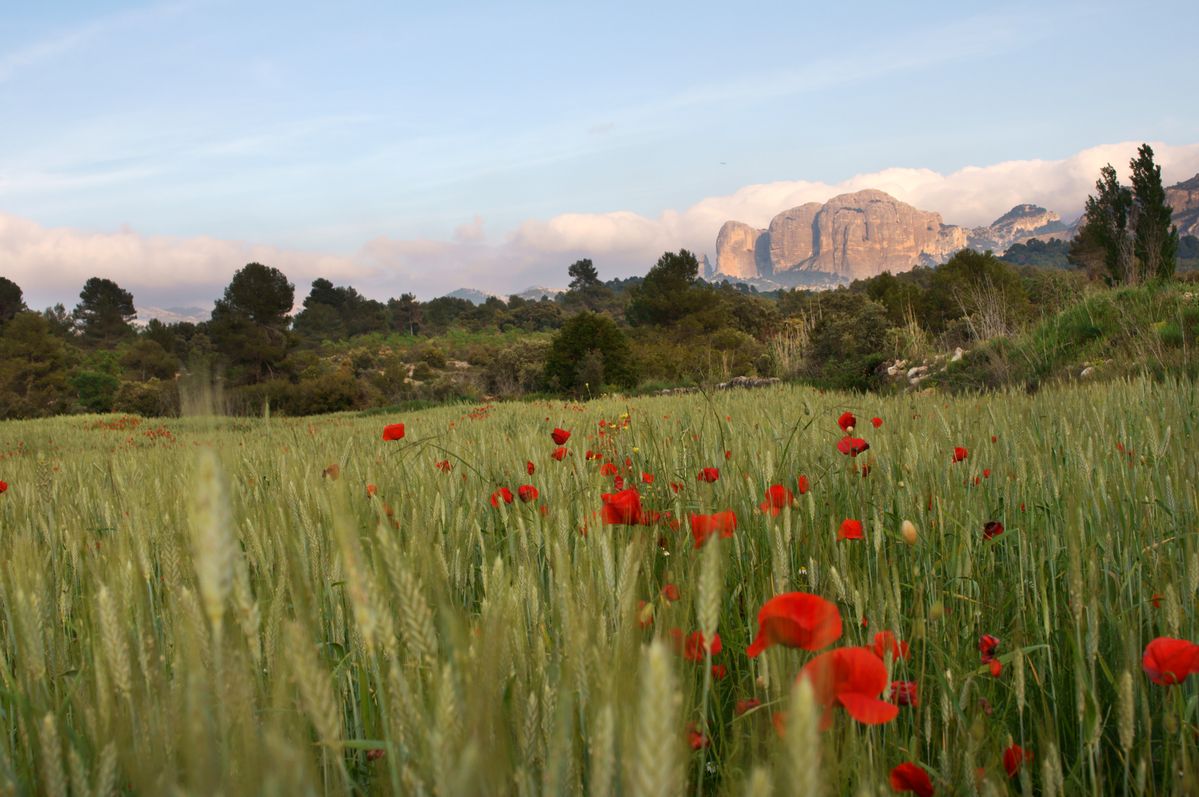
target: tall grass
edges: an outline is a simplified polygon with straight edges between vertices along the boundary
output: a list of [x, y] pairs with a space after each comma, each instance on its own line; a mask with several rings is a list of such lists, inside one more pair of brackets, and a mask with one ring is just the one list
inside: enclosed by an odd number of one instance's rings
[[[1140, 656], [1149, 639], [1165, 635], [1197, 640], [1199, 399], [1193, 383], [1135, 380], [986, 398], [852, 397], [796, 388], [632, 400], [440, 408], [407, 415], [407, 439], [384, 444], [379, 417], [116, 422], [95, 416], [0, 424], [0, 591], [0, 792], [60, 794], [795, 794], [876, 794], [901, 761], [921, 762], [942, 794], [1178, 794], [1199, 792], [1196, 686], [1156, 687], [1142, 674]], [[841, 645], [867, 645], [884, 628], [911, 644], [911, 658], [888, 663], [894, 680], [916, 681], [920, 700], [885, 726], [861, 727], [839, 711], [830, 731], [817, 731], [821, 708], [795, 678], [810, 653], [774, 647], [753, 661], [744, 656], [764, 600], [786, 590], [812, 591], [838, 603], [846, 625]], [[596, 513], [611, 484], [584, 450], [604, 451], [653, 508], [683, 519], [682, 528], [603, 526]], [[736, 511], [736, 534], [697, 552], [686, 527], [688, 512]], [[836, 452], [836, 417], [844, 408], [857, 412], [871, 450], [852, 461]], [[670, 629], [719, 633], [724, 649], [696, 663], [675, 653]], [[794, 485], [802, 472], [813, 488], [775, 518], [756, 509], [768, 484]], [[540, 489], [538, 502], [490, 505], [492, 491], [528, 483]], [[1010, 739], [1036, 757], [1011, 781], [999, 761]], [[999, 636], [1000, 677], [979, 661], [978, 638]], [[553, 426], [573, 430], [564, 462], [551, 459]], [[837, 541], [845, 517], [864, 521], [866, 540]], [[1004, 534], [984, 541], [981, 527], [992, 519], [1004, 524]], [[722, 469], [714, 485], [695, 481], [704, 465]], [[950, 463], [954, 445], [970, 449], [966, 462]], [[906, 519], [918, 530], [912, 545], [900, 533]], [[761, 704], [738, 715], [737, 702], [752, 698]], [[678, 602], [662, 595], [666, 583], [679, 586]]]

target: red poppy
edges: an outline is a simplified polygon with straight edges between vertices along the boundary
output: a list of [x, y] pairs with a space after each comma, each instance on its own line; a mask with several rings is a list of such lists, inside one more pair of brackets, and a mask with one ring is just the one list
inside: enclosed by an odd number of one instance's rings
[[1033, 752], [1025, 750], [1018, 745], [1013, 743], [1003, 751], [1003, 766], [1009, 778], [1014, 777], [1017, 775], [1022, 765], [1033, 760]]
[[1000, 535], [1004, 532], [1004, 526], [1000, 522], [991, 520], [984, 523], [983, 538], [988, 540]]
[[690, 722], [687, 727], [688, 742], [692, 750], [699, 750], [710, 746], [710, 739], [703, 733], [697, 729], [696, 723]]
[[722, 680], [727, 676], [728, 672], [727, 667], [722, 664], [714, 664], [711, 669], [713, 680]]
[[873, 417], [871, 420], [873, 427], [877, 429], [881, 427], [883, 423], [882, 419], [878, 417]]
[[992, 435], [991, 437], [991, 441], [992, 443], [996, 443], [998, 438], [996, 435]]
[[619, 471], [616, 465], [610, 462], [606, 462], [601, 465], [599, 472], [601, 476], [614, 476], [618, 475]]
[[838, 531], [838, 539], [847, 540], [858, 540], [863, 539], [863, 527], [860, 521], [853, 519], [845, 519], [842, 523]]
[[535, 464], [531, 461], [526, 461], [526, 471], [528, 475], [533, 475], [535, 471]]
[[754, 698], [748, 698], [737, 701], [735, 705], [735, 716], [741, 716], [750, 710], [761, 705], [761, 700]]
[[988, 468], [983, 470], [983, 477], [985, 478], [989, 478], [991, 474], [991, 470]]
[[506, 504], [511, 504], [513, 501], [513, 495], [510, 489], [506, 487], [502, 487], [490, 495], [490, 502], [492, 506], [498, 508], [500, 501]]
[[366, 757], [368, 761], [373, 761], [381, 759], [385, 756], [385, 750], [381, 748], [373, 748], [367, 751]]
[[842, 431], [847, 432], [857, 425], [857, 420], [853, 413], [846, 411], [840, 415], [837, 422]]
[[1199, 646], [1187, 640], [1163, 637], [1158, 637], [1148, 644], [1143, 654], [1142, 667], [1153, 683], [1165, 686], [1181, 683], [1192, 674], [1199, 673]]
[[893, 681], [890, 690], [890, 698], [891, 702], [899, 706], [908, 706], [917, 707], [919, 704], [917, 685], [915, 681]]
[[403, 439], [405, 435], [405, 425], [401, 423], [386, 425], [381, 436], [384, 441], [390, 441]]
[[801, 676], [809, 679], [817, 699], [825, 708], [820, 728], [826, 729], [831, 725], [833, 709], [839, 704], [857, 721], [869, 725], [887, 723], [898, 715], [898, 706], [879, 699], [878, 695], [888, 688], [887, 672], [884, 663], [867, 647], [845, 647], [819, 654], [804, 666]]
[[619, 475], [613, 476], [613, 485], [615, 490], [619, 491], [624, 489], [624, 479]]
[[585, 453], [585, 458], [588, 462], [593, 459], [599, 458], [600, 454], [589, 449]]
[[705, 515], [692, 513], [689, 517], [691, 532], [695, 540], [695, 548], [699, 548], [714, 534], [719, 533], [722, 538], [727, 538], [732, 536], [737, 526], [736, 514], [731, 509], [720, 512]]
[[552, 458], [558, 461], [562, 461], [568, 453], [568, 449], [563, 446], [559, 446], [553, 450], [551, 454]]
[[[376, 485], [372, 483], [368, 483], [365, 488], [368, 496], [372, 497], [376, 495], [378, 489]], [[4, 492], [1, 489], [0, 492]]]
[[675, 482], [671, 482], [669, 485], [673, 493], [677, 495], [681, 491], [683, 487], [682, 483]]
[[653, 484], [655, 480], [655, 476], [652, 474], [643, 472], [641, 475], [641, 481], [646, 484]]
[[889, 781], [893, 790], [900, 793], [911, 792], [921, 797], [933, 797], [934, 789], [927, 771], [915, 763], [906, 762], [897, 766], [891, 771]]
[[898, 641], [895, 634], [890, 630], [877, 632], [874, 638], [873, 649], [880, 659], [885, 659], [885, 655], [889, 651], [893, 661], [907, 660], [910, 654], [909, 644], [905, 641]]
[[864, 439], [858, 438], [844, 437], [837, 444], [837, 448], [840, 453], [848, 456], [855, 457], [859, 454], [869, 449], [869, 445]]
[[765, 499], [759, 506], [763, 512], [767, 512], [773, 516], [777, 516], [781, 509], [785, 508], [791, 505], [794, 500], [794, 495], [791, 490], [781, 485], [776, 485], [769, 486], [765, 493]]
[[662, 596], [669, 601], [673, 602], [680, 600], [680, 594], [679, 589], [674, 583], [664, 585], [661, 591]]
[[822, 649], [839, 639], [842, 633], [842, 620], [836, 605], [816, 595], [802, 592], [792, 592], [776, 596], [765, 603], [758, 613], [758, 633], [746, 652], [749, 658], [755, 658], [767, 648], [776, 645], [813, 651]]
[[441, 460], [435, 462], [435, 468], [440, 471], [444, 473], [449, 473], [452, 469], [452, 464], [447, 460]]
[[526, 484], [519, 487], [517, 492], [519, 497], [522, 502], [527, 503], [537, 500], [539, 492], [535, 486]]
[[1161, 601], [1163, 597], [1161, 594], [1155, 593], [1151, 597], [1150, 601], [1154, 609], [1160, 609], [1161, 605]]
[[1000, 643], [1000, 639], [988, 634], [984, 634], [980, 639], [979, 644], [980, 658], [983, 663], [988, 664], [992, 676], [997, 677], [1002, 673], [1002, 664], [996, 656], [996, 652]]
[[956, 463], [967, 459], [968, 455], [968, 450], [963, 447], [955, 447], [953, 450], [953, 454], [952, 461]]
[[714, 634], [710, 642], [706, 642], [702, 632], [696, 631], [688, 635], [683, 645], [682, 654], [689, 661], [701, 663], [705, 660], [705, 650], [709, 650], [714, 657], [722, 650], [722, 643], [719, 634]]
[[603, 503], [601, 512], [603, 524], [611, 525], [639, 525], [642, 520], [642, 510], [639, 493], [634, 487], [629, 489], [610, 494], [602, 494], [601, 499]]
[[807, 493], [811, 487], [808, 478], [804, 475], [800, 474], [797, 480], [797, 491], [802, 495]]
[[697, 480], [712, 483], [718, 480], [719, 476], [719, 469], [714, 467], [704, 467], [697, 475]]
[[564, 445], [571, 436], [570, 432], [560, 428], [556, 428], [552, 431], [551, 436], [556, 445], [560, 446]]

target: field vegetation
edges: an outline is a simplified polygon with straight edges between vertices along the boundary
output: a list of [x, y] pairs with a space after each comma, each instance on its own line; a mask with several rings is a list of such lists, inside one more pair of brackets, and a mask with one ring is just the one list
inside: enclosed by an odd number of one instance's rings
[[393, 416], [343, 413], [307, 418], [222, 418], [204, 412], [214, 401], [185, 402], [181, 419], [93, 415], [0, 424], [0, 722], [0, 790], [7, 794], [872, 795], [903, 788], [918, 794], [1163, 795], [1199, 793], [1198, 623], [1199, 565], [1199, 395], [1193, 382], [1167, 376], [979, 396], [858, 396], [797, 386], [656, 398], [451, 405]]

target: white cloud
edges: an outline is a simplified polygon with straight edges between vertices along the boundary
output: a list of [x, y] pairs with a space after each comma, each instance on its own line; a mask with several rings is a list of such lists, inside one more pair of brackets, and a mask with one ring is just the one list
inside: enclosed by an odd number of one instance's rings
[[[764, 227], [776, 213], [808, 201], [823, 202], [840, 193], [876, 187], [920, 208], [941, 212], [946, 222], [969, 226], [986, 225], [1018, 203], [1031, 202], [1056, 211], [1068, 222], [1078, 215], [1101, 167], [1110, 161], [1127, 177], [1127, 164], [1139, 141], [1091, 147], [1065, 159], [1011, 161], [942, 174], [928, 169], [894, 168], [854, 176], [835, 184], [799, 180], [750, 185], [728, 195], [705, 198], [683, 210], [666, 210], [653, 218], [627, 211], [563, 214], [547, 219], [527, 220], [495, 242], [486, 243], [480, 216], [457, 228], [453, 240], [375, 238], [350, 255], [321, 254], [205, 237], [183, 238], [140, 235], [131, 231], [96, 233], [48, 227], [0, 213], [0, 259], [5, 275], [17, 281], [32, 299], [71, 300], [88, 276], [108, 276], [133, 292], [137, 300], [160, 305], [206, 303], [218, 296], [233, 272], [247, 262], [259, 261], [282, 269], [296, 285], [301, 297], [311, 279], [321, 275], [340, 283], [350, 283], [369, 296], [384, 298], [410, 290], [425, 298], [465, 286], [505, 295], [531, 285], [564, 285], [567, 266], [579, 257], [592, 257], [604, 278], [644, 273], [663, 251], [684, 247], [713, 256], [715, 236], [722, 222], [733, 219]], [[1153, 143], [1167, 185], [1199, 173], [1199, 144], [1177, 146]]]

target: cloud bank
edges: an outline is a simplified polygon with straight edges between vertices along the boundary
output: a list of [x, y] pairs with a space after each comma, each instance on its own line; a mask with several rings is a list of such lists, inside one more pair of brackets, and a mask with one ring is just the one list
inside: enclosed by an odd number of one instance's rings
[[[683, 210], [668, 209], [653, 218], [631, 212], [566, 213], [547, 219], [529, 219], [493, 242], [487, 240], [482, 217], [465, 220], [450, 240], [375, 238], [350, 254], [326, 254], [206, 237], [145, 236], [129, 230], [101, 233], [48, 227], [0, 212], [0, 272], [22, 285], [32, 306], [61, 301], [70, 305], [85, 280], [92, 276], [107, 276], [133, 292], [139, 305], [208, 304], [217, 297], [235, 270], [255, 260], [280, 268], [296, 284], [299, 299], [313, 278], [323, 276], [379, 299], [411, 291], [424, 299], [466, 286], [506, 295], [532, 285], [564, 285], [567, 266], [579, 257], [592, 257], [604, 278], [644, 273], [663, 251], [684, 247], [714, 258], [714, 241], [721, 223], [734, 218], [763, 228], [777, 212], [809, 201], [823, 202], [838, 194], [870, 188], [882, 190], [921, 209], [940, 212], [947, 224], [986, 225], [1018, 203], [1030, 202], [1057, 211], [1067, 222], [1078, 216], [1102, 165], [1110, 162], [1126, 173], [1139, 141], [1095, 146], [1060, 160], [1021, 160], [961, 169], [945, 175], [928, 169], [898, 167], [854, 176], [837, 183], [796, 180], [748, 185], [728, 195], [705, 198]], [[1175, 145], [1152, 143], [1167, 185], [1199, 173], [1199, 144]]]

